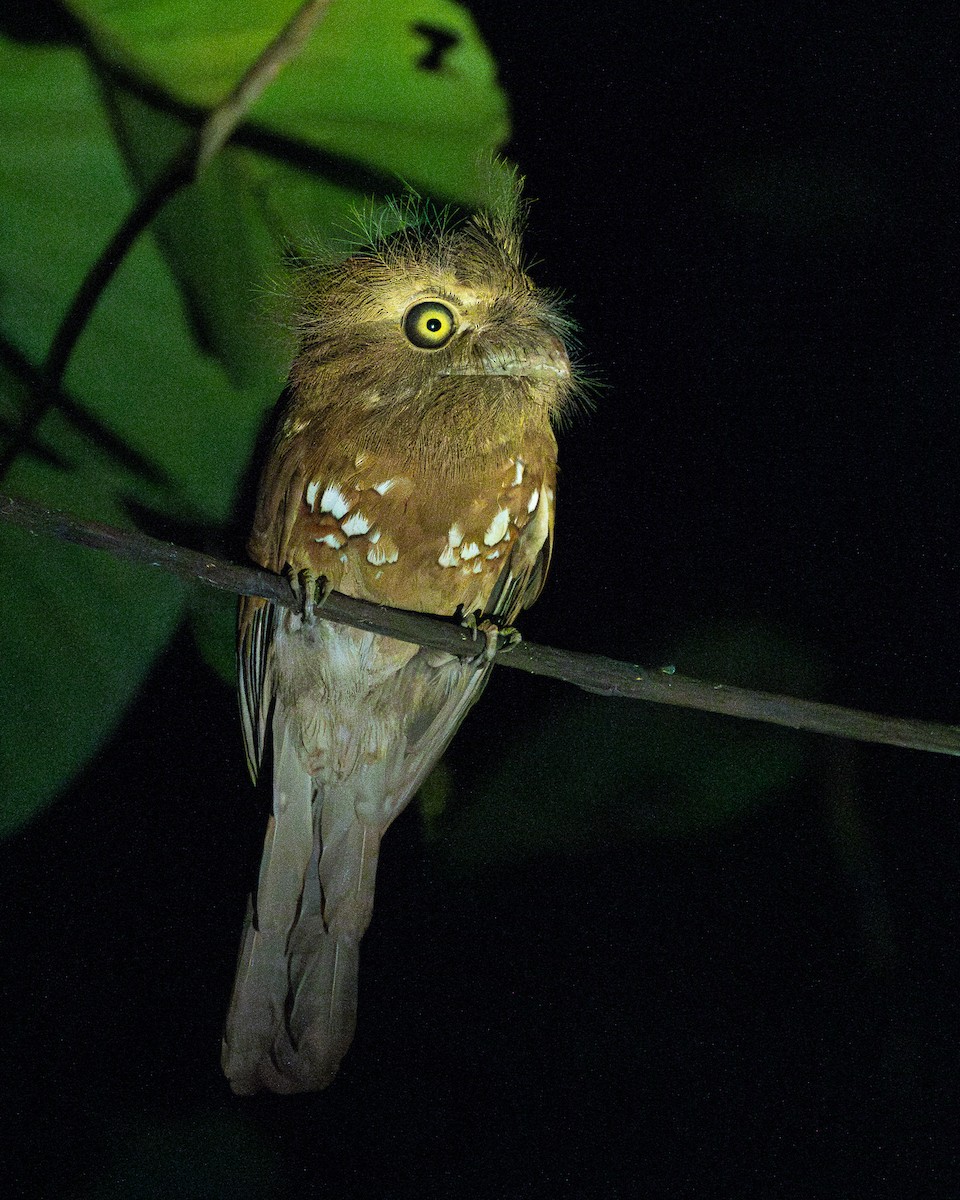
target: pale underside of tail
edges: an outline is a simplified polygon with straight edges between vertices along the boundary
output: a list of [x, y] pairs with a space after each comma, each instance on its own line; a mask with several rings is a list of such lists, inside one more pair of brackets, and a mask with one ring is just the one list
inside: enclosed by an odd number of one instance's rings
[[[330, 1084], [352, 1040], [356, 1018], [359, 944], [371, 918], [379, 844], [384, 832], [422, 782], [485, 684], [489, 667], [444, 660], [412, 647], [397, 670], [363, 700], [363, 709], [395, 714], [383, 727], [388, 744], [372, 751], [368, 737], [361, 754], [352, 749], [337, 770], [313, 743], [314, 727], [305, 728], [313, 702], [284, 704], [284, 688], [276, 688], [270, 722], [273, 747], [273, 811], [268, 823], [256, 896], [248, 907], [223, 1043], [222, 1065], [235, 1093], [248, 1094], [264, 1088], [283, 1093], [317, 1090]], [[350, 634], [364, 654], [376, 653], [375, 635]], [[311, 639], [345, 636], [322, 620]], [[336, 731], [345, 729], [339, 715], [326, 729], [326, 742], [336, 742]], [[417, 696], [418, 704], [397, 703], [401, 695]], [[353, 713], [351, 728], [365, 724]]]
[[[245, 1095], [263, 1088], [282, 1093], [321, 1089], [330, 1083], [352, 1039], [356, 1016], [358, 949], [372, 903], [379, 832], [358, 822], [349, 793], [318, 795], [313, 778], [303, 768], [289, 726], [277, 730], [274, 772], [274, 812], [269, 819], [256, 897], [249, 905], [242, 938], [236, 979], [224, 1036], [223, 1065], [234, 1091]], [[318, 825], [332, 825], [325, 846]]]

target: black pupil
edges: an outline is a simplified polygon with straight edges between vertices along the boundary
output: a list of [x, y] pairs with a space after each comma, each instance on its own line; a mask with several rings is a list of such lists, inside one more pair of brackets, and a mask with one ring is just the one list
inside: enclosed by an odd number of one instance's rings
[[440, 331], [442, 327], [442, 321], [436, 317], [432, 317], [427, 320], [426, 325], [427, 330], [432, 333], [435, 333]]

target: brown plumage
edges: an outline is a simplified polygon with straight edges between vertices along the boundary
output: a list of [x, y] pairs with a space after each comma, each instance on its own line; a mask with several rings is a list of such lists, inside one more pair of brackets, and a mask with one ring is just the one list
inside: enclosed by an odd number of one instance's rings
[[[557, 448], [551, 426], [572, 391], [571, 367], [563, 342], [568, 327], [549, 298], [535, 289], [520, 263], [518, 188], [491, 210], [459, 221], [404, 203], [394, 210], [402, 226], [338, 261], [303, 269], [299, 352], [294, 360], [272, 451], [263, 473], [249, 550], [258, 564], [290, 574], [308, 594], [316, 580], [347, 594], [396, 607], [446, 615], [480, 613], [507, 624], [539, 594], [550, 559]], [[323, 620], [305, 593], [303, 614], [278, 610], [261, 598], [243, 600], [239, 620], [240, 697], [248, 759], [255, 777], [268, 742], [272, 745], [274, 798], [256, 895], [249, 908], [223, 1044], [223, 1067], [236, 1093], [321, 1089], [331, 1081], [352, 1038], [355, 1023], [358, 946], [371, 915], [379, 841], [434, 765], [488, 679], [488, 661], [467, 662]]]

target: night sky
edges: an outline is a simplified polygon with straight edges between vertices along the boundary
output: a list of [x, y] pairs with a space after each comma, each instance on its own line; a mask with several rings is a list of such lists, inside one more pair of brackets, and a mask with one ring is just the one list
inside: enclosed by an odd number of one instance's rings
[[[805, 737], [790, 742], [793, 766], [760, 795], [672, 812], [687, 794], [656, 782], [655, 751], [617, 748], [614, 767], [599, 762], [623, 707], [511, 671], [499, 671], [448, 756], [447, 811], [433, 826], [414, 805], [385, 840], [374, 921], [363, 945], [358, 1036], [332, 1088], [316, 1096], [235, 1100], [219, 1072], [219, 1042], [245, 899], [258, 859], [264, 809], [247, 782], [234, 700], [183, 633], [163, 658], [116, 738], [62, 801], [0, 850], [5, 945], [3, 1071], [10, 1104], [8, 1157], [20, 1190], [69, 1197], [174, 1196], [780, 1197], [958, 1196], [958, 764], [947, 757]], [[581, 328], [583, 362], [599, 382], [592, 409], [564, 432], [552, 579], [521, 627], [528, 639], [697, 674], [702, 659], [682, 648], [726, 639], [734, 661], [766, 646], [754, 683], [878, 712], [950, 722], [960, 710], [958, 667], [957, 113], [956, 30], [949, 6], [892, 4], [472, 4], [513, 105], [515, 158], [534, 198], [528, 243], [538, 282], [563, 291]], [[544, 813], [570, 778], [586, 779], [582, 811], [556, 800], [561, 831], [518, 836], [469, 814], [496, 785], [502, 805]], [[690, 760], [710, 756], [733, 722], [661, 724]], [[527, 760], [513, 787], [488, 783], [498, 754]], [[581, 763], [597, 752], [596, 796]]]

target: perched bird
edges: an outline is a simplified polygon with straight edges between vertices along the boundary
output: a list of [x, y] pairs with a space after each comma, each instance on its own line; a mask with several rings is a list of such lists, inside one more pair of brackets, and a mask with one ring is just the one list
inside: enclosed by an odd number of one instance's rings
[[241, 602], [238, 632], [241, 707], [248, 760], [254, 779], [267, 751], [272, 750], [273, 796], [257, 890], [248, 910], [223, 1043], [223, 1068], [236, 1093], [308, 1091], [329, 1085], [351, 1041], [355, 1025], [359, 942], [370, 921], [380, 840], [433, 767], [488, 680], [490, 657], [465, 660], [323, 620], [319, 599], [326, 588], [394, 607], [447, 616], [478, 614], [501, 627], [538, 596], [550, 561], [557, 448], [552, 426], [573, 392], [574, 379], [564, 341], [570, 331], [553, 298], [534, 287], [520, 259], [522, 205], [518, 183], [487, 211], [460, 218], [408, 201], [394, 206], [400, 229], [377, 233], [343, 257], [302, 269], [298, 345], [259, 492], [249, 554], [263, 567], [288, 574], [302, 602], [299, 613], [253, 597]]

